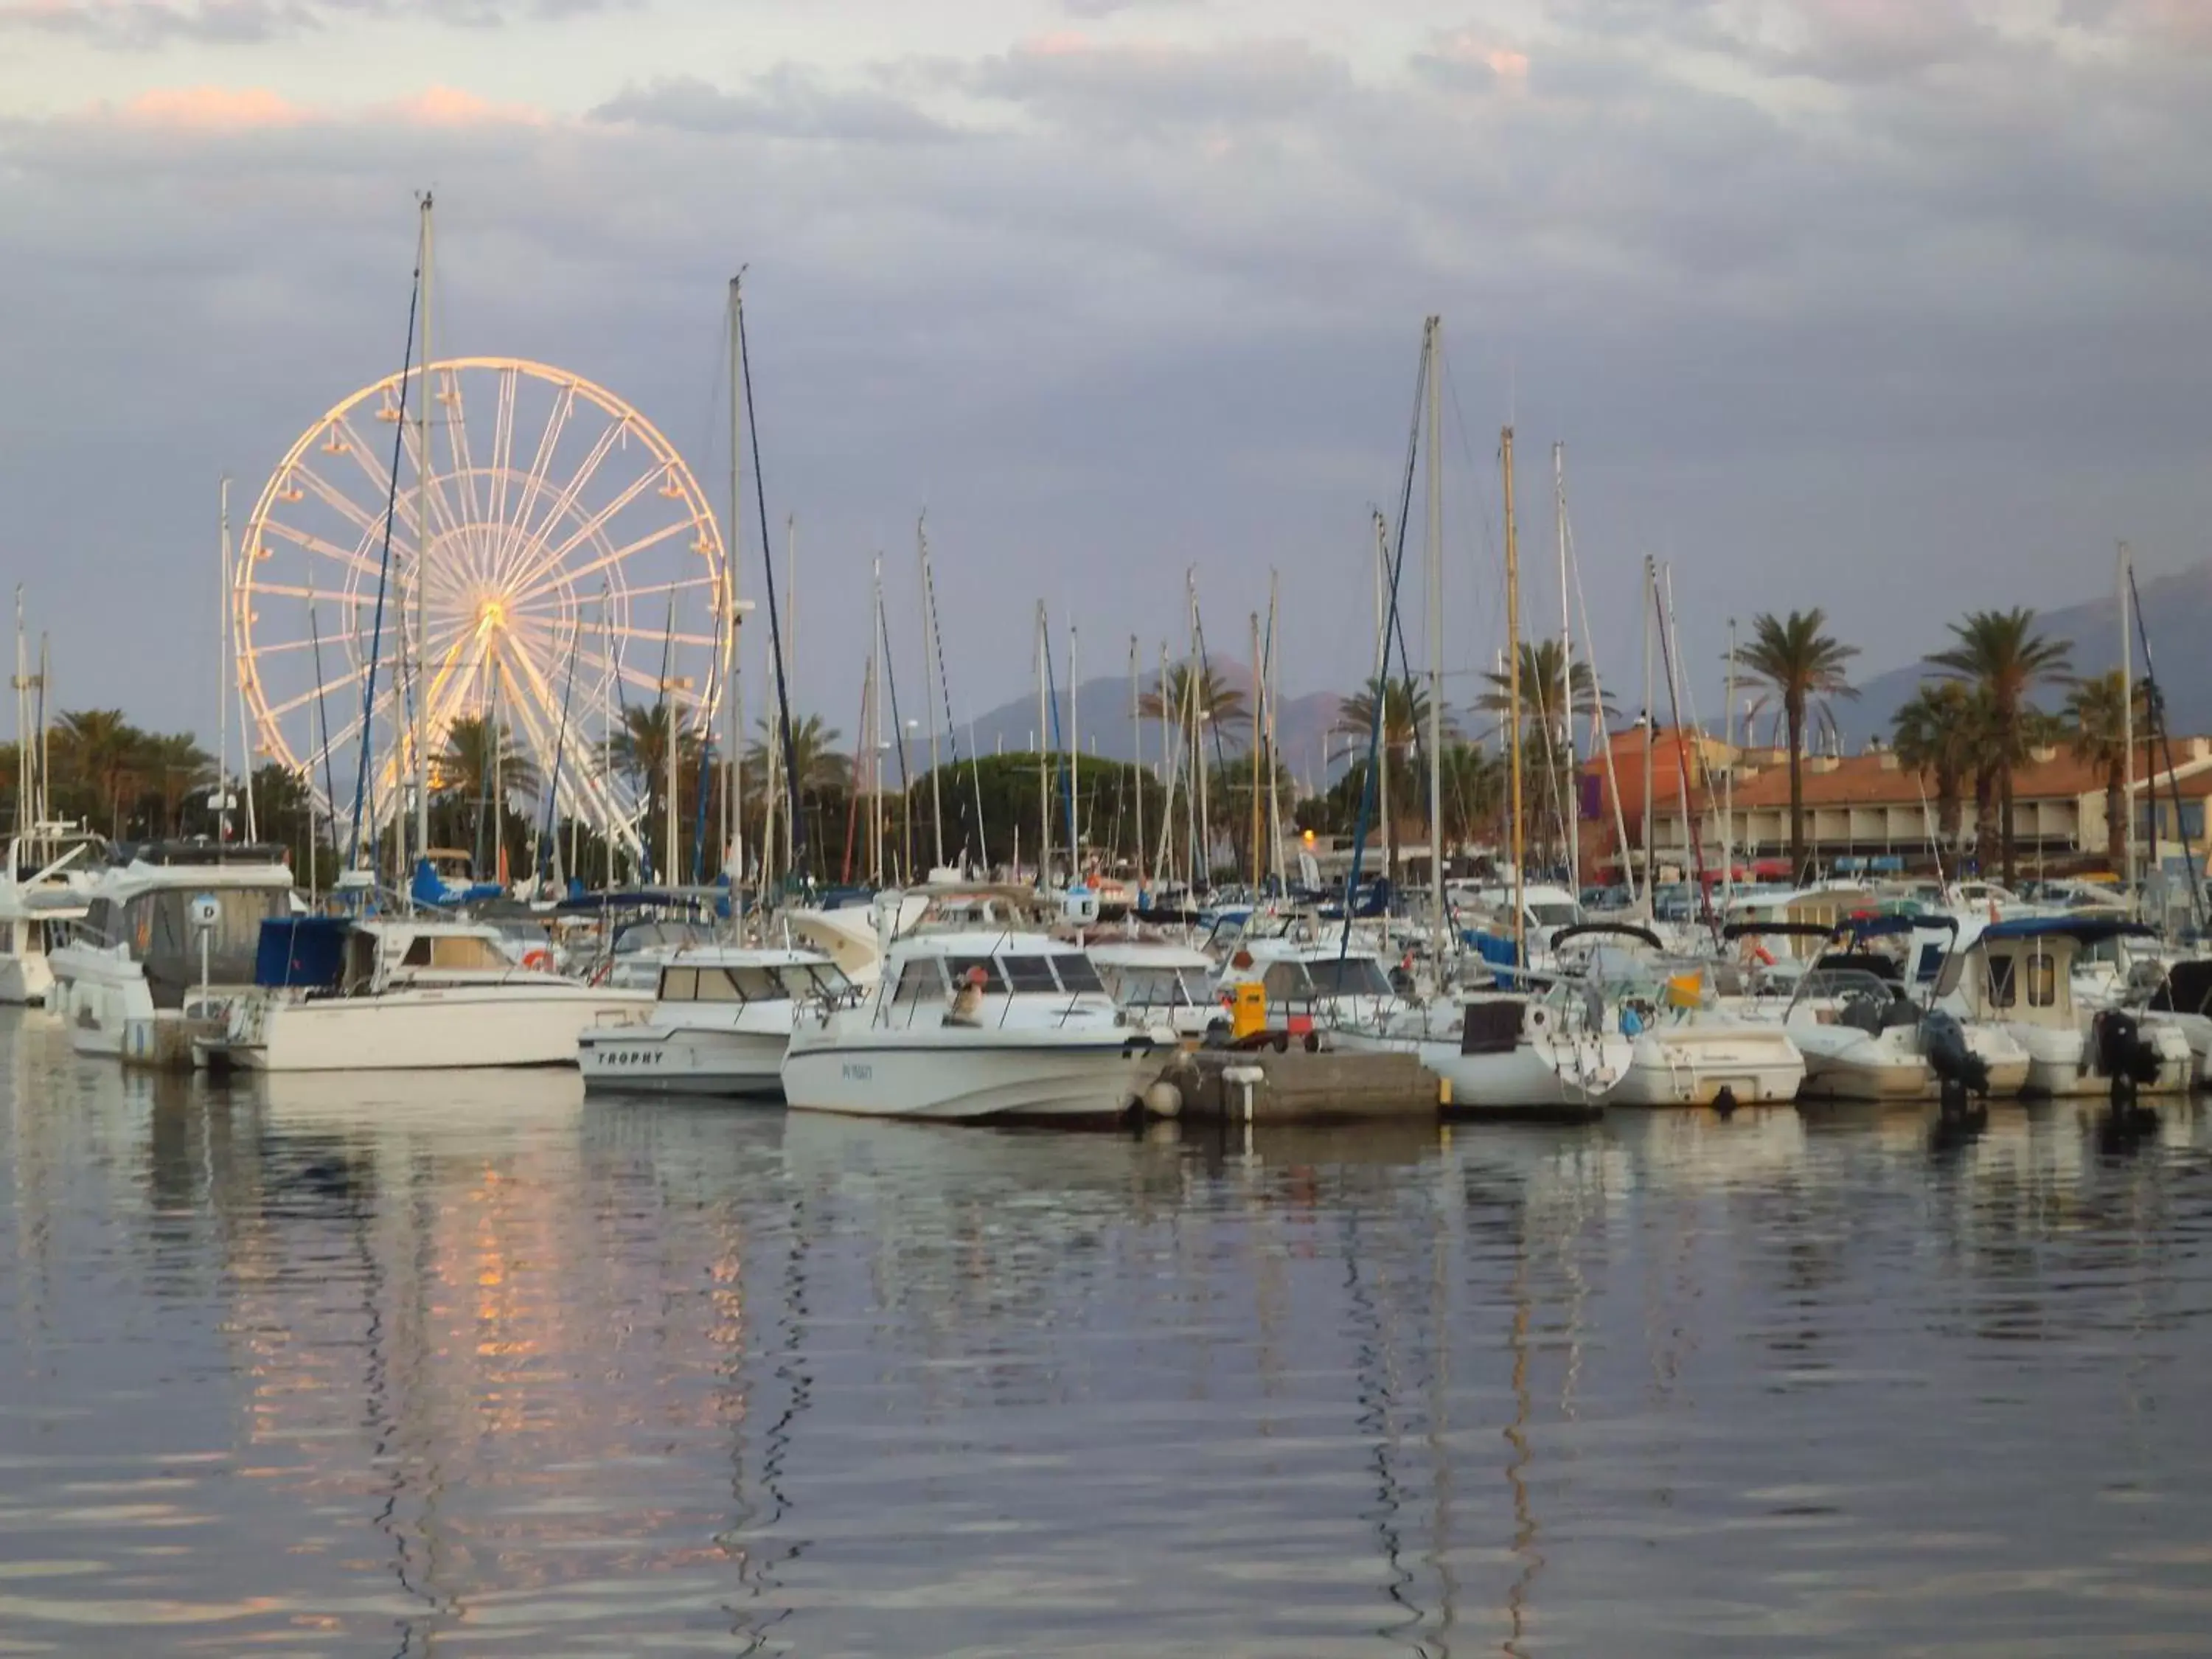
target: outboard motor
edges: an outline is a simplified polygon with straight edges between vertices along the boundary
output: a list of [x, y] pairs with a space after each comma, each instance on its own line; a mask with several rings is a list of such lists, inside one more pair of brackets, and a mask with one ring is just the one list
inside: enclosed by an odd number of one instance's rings
[[1952, 1014], [1938, 1010], [1926, 1014], [1920, 1026], [1923, 1052], [1938, 1082], [1941, 1115], [1948, 1121], [1961, 1121], [1968, 1115], [1972, 1098], [1978, 1097], [1984, 1103], [1978, 1110], [1984, 1118], [1990, 1075], [1988, 1061], [1972, 1049], [1961, 1024]]
[[2159, 1080], [2160, 1059], [2154, 1047], [2144, 1038], [2138, 1018], [2124, 1009], [2109, 1009], [2097, 1015], [2090, 1034], [2100, 1068], [2110, 1080], [2112, 1105], [2116, 1117], [2133, 1118], [2142, 1114], [2136, 1103], [2139, 1090]]

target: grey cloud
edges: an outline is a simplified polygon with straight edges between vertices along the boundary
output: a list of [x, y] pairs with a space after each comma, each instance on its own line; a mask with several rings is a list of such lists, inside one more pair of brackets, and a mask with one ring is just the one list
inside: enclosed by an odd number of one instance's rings
[[878, 91], [836, 88], [805, 71], [786, 66], [755, 77], [739, 91], [726, 91], [695, 76], [670, 77], [625, 90], [591, 112], [593, 120], [708, 134], [751, 135], [778, 138], [886, 144], [949, 138], [954, 131], [910, 104]]
[[641, 6], [645, 0], [0, 0], [0, 33], [12, 29], [71, 36], [120, 51], [149, 51], [175, 44], [252, 45], [311, 32], [340, 16], [425, 16], [458, 27], [483, 27], [534, 19], [551, 21], [584, 14]]
[[941, 144], [890, 143], [820, 114], [834, 89], [795, 70], [729, 91], [679, 83], [624, 94], [593, 123], [362, 135], [348, 126], [183, 136], [91, 122], [0, 126], [0, 204], [19, 246], [0, 276], [0, 349], [19, 394], [0, 408], [0, 489], [16, 538], [86, 575], [37, 602], [82, 607], [75, 640], [133, 638], [112, 699], [137, 708], [202, 670], [157, 620], [201, 603], [193, 516], [219, 466], [253, 478], [329, 401], [394, 367], [411, 244], [409, 186], [440, 180], [443, 348], [515, 352], [572, 366], [633, 398], [710, 473], [720, 455], [722, 285], [744, 263], [772, 513], [801, 520], [801, 690], [810, 707], [848, 711], [865, 623], [851, 598], [872, 550], [910, 546], [912, 512], [928, 504], [959, 707], [1018, 692], [1030, 605], [1084, 606], [1085, 642], [1172, 629], [1185, 563], [1198, 562], [1210, 615], [1240, 618], [1271, 565], [1284, 569], [1292, 689], [1350, 684], [1362, 673], [1364, 511], [1392, 489], [1419, 316], [1446, 314], [1455, 638], [1486, 656], [1496, 619], [1495, 428], [1516, 416], [1528, 453], [1564, 435], [1599, 647], [1616, 669], [1633, 661], [1636, 556], [1674, 555], [1686, 656], [1711, 660], [1721, 617], [1820, 602], [1878, 666], [1917, 656], [1968, 601], [2063, 602], [2103, 579], [2081, 562], [2121, 532], [2168, 567], [2206, 550], [2199, 386], [2212, 373], [2212, 78], [2200, 62], [1966, 57], [1935, 91], [1912, 75], [1838, 84], [1832, 111], [1723, 92], [1608, 38], [1533, 40], [1526, 95], [1480, 97], [1413, 71], [1370, 78], [1306, 47], [1024, 55], [886, 70], [862, 91], [1019, 114]]

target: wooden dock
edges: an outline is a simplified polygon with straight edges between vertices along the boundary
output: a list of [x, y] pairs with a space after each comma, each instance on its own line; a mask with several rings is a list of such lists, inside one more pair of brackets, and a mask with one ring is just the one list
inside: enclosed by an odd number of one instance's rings
[[1471, 1106], [1446, 1103], [1441, 1080], [1411, 1054], [1316, 1052], [1293, 1046], [1286, 1050], [1200, 1049], [1183, 1054], [1164, 1075], [1180, 1094], [1182, 1115], [1187, 1120], [1272, 1124], [1327, 1124], [1453, 1121], [1548, 1123], [1593, 1121], [1603, 1115], [1599, 1106]]

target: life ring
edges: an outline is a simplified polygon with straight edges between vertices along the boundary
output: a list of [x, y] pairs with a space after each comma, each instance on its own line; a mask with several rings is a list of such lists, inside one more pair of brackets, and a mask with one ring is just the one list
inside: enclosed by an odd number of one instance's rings
[[1752, 959], [1758, 966], [1770, 967], [1775, 965], [1777, 959], [1773, 952], [1762, 943], [1754, 943], [1752, 953]]
[[541, 945], [532, 947], [523, 953], [520, 966], [527, 970], [550, 972], [554, 970], [555, 962], [550, 949]]

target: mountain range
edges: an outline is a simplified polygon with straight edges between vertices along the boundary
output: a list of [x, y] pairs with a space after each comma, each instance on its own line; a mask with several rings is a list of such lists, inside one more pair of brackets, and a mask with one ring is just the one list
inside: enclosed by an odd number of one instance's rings
[[[2212, 732], [2212, 560], [2179, 572], [2140, 581], [2141, 604], [2174, 732]], [[1335, 769], [1329, 763], [1332, 740], [1337, 762], [1360, 740], [1334, 733], [1344, 694], [1327, 690], [1284, 699], [1277, 717], [1283, 760], [1304, 791], [1317, 787]], [[1160, 760], [1158, 726], [1132, 722], [1130, 684], [1123, 677], [1086, 680], [1077, 691], [1076, 725], [1084, 751], [1121, 761], [1136, 760], [1139, 732], [1147, 761]], [[2040, 631], [2071, 642], [2072, 670], [2081, 676], [2105, 672], [2121, 665], [2118, 599], [2109, 596], [2039, 614]], [[1856, 748], [1887, 732], [1897, 710], [1913, 693], [1929, 671], [1916, 663], [1875, 673], [1860, 683], [1858, 698], [1838, 702], [1833, 713], [1846, 747]], [[1030, 750], [1036, 743], [1038, 709], [1034, 697], [1006, 702], [981, 714], [960, 733], [960, 753]], [[1252, 677], [1249, 665], [1218, 658], [1212, 665], [1227, 684], [1249, 688]], [[2146, 672], [2139, 635], [2133, 665], [2139, 678]], [[2047, 690], [2040, 700], [2050, 708], [2060, 700]]]

